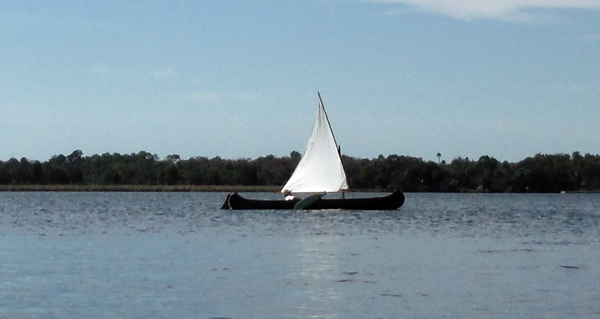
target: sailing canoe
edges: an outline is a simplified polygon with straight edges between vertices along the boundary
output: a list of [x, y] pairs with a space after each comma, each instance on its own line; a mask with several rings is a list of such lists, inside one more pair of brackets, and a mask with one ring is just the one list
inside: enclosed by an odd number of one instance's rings
[[[291, 176], [281, 190], [285, 195], [288, 191], [295, 193], [327, 193], [344, 191], [348, 189], [347, 177], [342, 162], [338, 146], [320, 95], [318, 94], [319, 103], [312, 133], [305, 152]], [[228, 195], [222, 209], [339, 209], [362, 210], [395, 210], [404, 204], [404, 196], [401, 191], [395, 191], [386, 197], [350, 199], [325, 199], [320, 195], [313, 195], [301, 200], [257, 200], [247, 199], [236, 193]]]
[[[322, 198], [315, 201], [302, 209], [309, 210], [335, 209], [348, 210], [395, 210], [402, 206], [405, 199], [404, 195], [401, 191], [397, 190], [389, 195], [381, 197], [342, 199], [328, 199]], [[289, 200], [261, 200], [247, 199], [236, 193], [227, 196], [223, 208], [227, 209], [246, 210], [292, 210], [301, 199]]]

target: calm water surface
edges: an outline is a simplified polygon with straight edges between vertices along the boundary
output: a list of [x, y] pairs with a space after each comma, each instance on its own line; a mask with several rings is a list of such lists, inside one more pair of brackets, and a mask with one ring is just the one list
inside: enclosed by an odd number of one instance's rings
[[[219, 209], [225, 197], [224, 193], [0, 193], [0, 318], [429, 318], [600, 318], [600, 194], [406, 194], [406, 203], [400, 210], [389, 212], [340, 211], [224, 211]], [[274, 194], [245, 194], [254, 198], [276, 198]]]

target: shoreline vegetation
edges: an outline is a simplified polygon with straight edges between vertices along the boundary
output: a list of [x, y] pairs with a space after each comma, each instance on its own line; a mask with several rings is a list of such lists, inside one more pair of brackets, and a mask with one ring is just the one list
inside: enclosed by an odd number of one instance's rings
[[87, 185], [68, 184], [64, 185], [0, 185], [0, 192], [226, 192], [230, 193], [237, 192], [266, 192], [279, 193], [282, 186], [258, 186], [236, 185]]
[[[44, 162], [25, 158], [0, 161], [0, 191], [49, 191], [112, 192], [279, 192], [300, 160], [301, 155], [295, 151], [284, 157], [269, 155], [253, 159], [230, 159], [199, 157], [182, 159], [177, 153], [162, 159], [156, 155], [145, 151], [130, 154], [108, 153], [83, 156], [82, 150], [76, 150], [68, 155], [56, 155]], [[351, 191], [365, 191], [388, 192], [397, 189], [407, 192], [484, 193], [550, 193], [573, 192], [583, 193], [600, 191], [600, 155], [574, 153], [570, 154], [537, 154], [516, 163], [501, 161], [485, 155], [476, 160], [458, 157], [447, 163], [437, 153], [438, 161], [426, 161], [420, 158], [392, 154], [371, 159], [341, 155]]]
[[[247, 193], [258, 192], [279, 194], [282, 186], [259, 186], [237, 185], [73, 185], [0, 185], [0, 192], [211, 192], [234, 193], [232, 192]], [[600, 190], [577, 190], [573, 191], [563, 191], [563, 193], [593, 194], [600, 193]], [[347, 192], [380, 192], [383, 190], [355, 189], [351, 189]], [[474, 191], [469, 193], [482, 193]], [[404, 191], [409, 193], [412, 191]]]

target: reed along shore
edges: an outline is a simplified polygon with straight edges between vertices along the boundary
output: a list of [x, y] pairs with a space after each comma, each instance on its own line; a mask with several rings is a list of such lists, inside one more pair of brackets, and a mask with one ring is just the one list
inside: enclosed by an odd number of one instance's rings
[[81, 185], [73, 184], [71, 185], [0, 185], [0, 191], [15, 192], [25, 192], [29, 191], [36, 192], [279, 192], [282, 186], [244, 186], [222, 185]]

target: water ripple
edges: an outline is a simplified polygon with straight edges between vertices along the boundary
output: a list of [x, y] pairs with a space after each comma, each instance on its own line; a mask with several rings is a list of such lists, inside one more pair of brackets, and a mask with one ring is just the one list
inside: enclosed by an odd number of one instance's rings
[[[579, 241], [597, 241], [600, 236], [600, 194], [406, 194], [406, 204], [397, 211], [345, 211], [335, 210], [313, 211], [241, 211], [221, 210], [220, 205], [226, 194], [220, 193], [75, 193], [30, 192], [26, 193], [0, 193], [0, 232], [34, 235], [53, 235], [161, 233], [171, 233], [180, 234], [211, 231], [232, 232], [257, 235], [305, 233], [319, 235], [335, 235], [407, 233], [445, 234], [468, 237], [541, 236], [559, 239], [566, 236], [576, 236]], [[274, 198], [276, 194], [244, 194], [256, 198]]]

